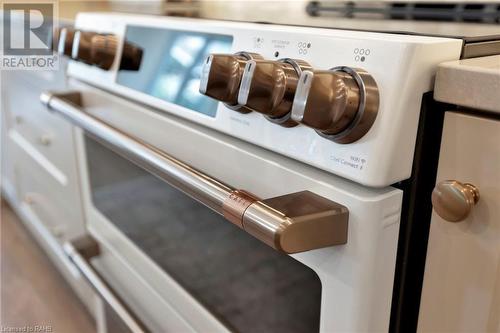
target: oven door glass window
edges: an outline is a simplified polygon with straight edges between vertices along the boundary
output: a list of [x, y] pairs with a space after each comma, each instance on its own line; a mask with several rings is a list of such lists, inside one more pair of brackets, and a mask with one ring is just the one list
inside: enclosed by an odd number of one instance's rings
[[94, 140], [86, 136], [86, 147], [93, 204], [102, 214], [169, 275], [191, 294], [221, 322], [234, 332], [297, 332], [310, 333], [319, 331], [321, 288], [320, 280], [313, 270], [289, 256], [279, 253], [225, 220], [215, 213]]

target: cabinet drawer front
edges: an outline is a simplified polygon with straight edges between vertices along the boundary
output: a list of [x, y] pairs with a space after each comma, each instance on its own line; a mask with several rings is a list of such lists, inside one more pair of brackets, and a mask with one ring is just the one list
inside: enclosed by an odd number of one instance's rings
[[463, 222], [454, 223], [444, 220], [434, 212], [432, 217], [418, 328], [420, 332], [445, 331], [461, 332], [500, 331], [500, 121], [454, 113], [447, 113], [445, 119], [439, 164], [437, 182], [449, 179], [472, 184], [478, 188], [480, 199]]
[[69, 181], [64, 185], [57, 179], [53, 177], [43, 168], [39, 164], [25, 148], [21, 137], [13, 131], [9, 132], [13, 143], [13, 162], [16, 175], [16, 183], [19, 200], [24, 202], [52, 234], [58, 239], [63, 240], [79, 235], [84, 229], [83, 212], [80, 200], [79, 189], [75, 181]]
[[[64, 173], [73, 171], [75, 167], [73, 153], [73, 131], [70, 124], [48, 112], [39, 100], [40, 93], [46, 89], [38, 77], [36, 80], [34, 75], [29, 76], [17, 74], [8, 74], [9, 85], [6, 89], [7, 95], [5, 107], [9, 114], [11, 124], [11, 128], [15, 130], [27, 140], [34, 148], [54, 164], [60, 171]], [[47, 86], [59, 86], [53, 82], [47, 82]], [[29, 80], [31, 76], [33, 79]]]

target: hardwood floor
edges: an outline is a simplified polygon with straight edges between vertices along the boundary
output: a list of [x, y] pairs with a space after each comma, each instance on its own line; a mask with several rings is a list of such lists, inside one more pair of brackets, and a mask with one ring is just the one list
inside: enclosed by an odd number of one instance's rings
[[0, 254], [1, 264], [0, 323], [0, 332], [9, 327], [25, 327], [46, 326], [51, 327], [40, 332], [70, 333], [74, 332], [83, 333], [92, 333], [96, 331], [93, 320], [79, 300], [56, 269], [50, 260], [27, 231], [22, 223], [5, 201], [2, 200], [1, 205], [0, 231], [1, 249]]

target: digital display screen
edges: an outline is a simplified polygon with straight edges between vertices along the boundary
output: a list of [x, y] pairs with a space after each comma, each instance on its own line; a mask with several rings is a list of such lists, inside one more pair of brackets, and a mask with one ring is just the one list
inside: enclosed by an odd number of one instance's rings
[[214, 53], [230, 53], [233, 36], [214, 34], [135, 26], [128, 26], [126, 32], [125, 39], [127, 43], [131, 43], [142, 49], [142, 57], [139, 70], [131, 70], [119, 69], [116, 83], [130, 88], [209, 116], [215, 117], [217, 108], [217, 101], [199, 93], [200, 76], [203, 64], [209, 54]]

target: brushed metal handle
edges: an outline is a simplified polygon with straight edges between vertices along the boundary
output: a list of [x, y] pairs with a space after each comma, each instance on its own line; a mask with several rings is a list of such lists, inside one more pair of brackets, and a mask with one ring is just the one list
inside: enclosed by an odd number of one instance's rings
[[72, 241], [64, 242], [63, 249], [66, 255], [82, 275], [100, 296], [116, 313], [131, 332], [138, 333], [145, 333], [149, 331], [145, 327], [139, 320], [129, 309], [119, 297], [108, 285], [94, 269], [89, 262], [90, 259], [99, 255], [100, 251], [99, 245], [91, 236], [83, 236]]
[[294, 253], [347, 243], [348, 209], [344, 206], [308, 191], [303, 191], [269, 199], [261, 200], [251, 193], [233, 188], [197, 170], [138, 138], [132, 137], [92, 116], [81, 109], [82, 101], [80, 93], [72, 92], [57, 94], [46, 92], [41, 95], [40, 99], [49, 109], [61, 115], [94, 137], [130, 160], [224, 217], [229, 221], [275, 249], [287, 253]]
[[479, 190], [473, 185], [468, 183], [464, 183], [454, 180], [445, 180], [437, 183], [432, 193], [432, 204], [437, 214], [445, 220], [451, 222], [460, 222], [467, 218], [473, 208], [480, 198]]

